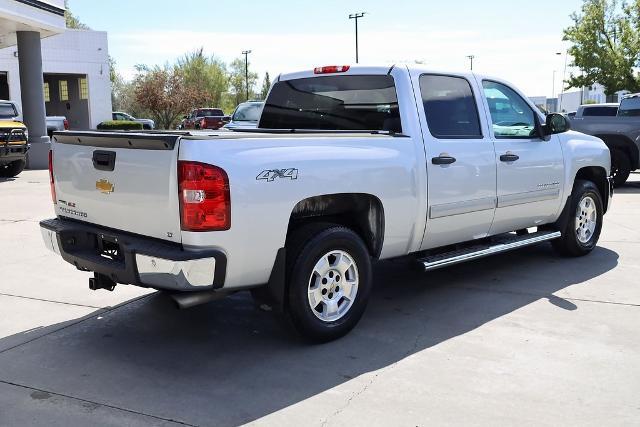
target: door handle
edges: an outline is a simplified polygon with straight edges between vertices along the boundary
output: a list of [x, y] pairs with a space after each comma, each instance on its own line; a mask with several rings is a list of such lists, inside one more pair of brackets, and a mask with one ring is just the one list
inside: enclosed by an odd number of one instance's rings
[[450, 156], [445, 154], [441, 154], [440, 156], [432, 158], [432, 164], [437, 165], [448, 165], [453, 163], [456, 162], [456, 158]]
[[500, 161], [505, 162], [513, 162], [518, 160], [519, 158], [519, 156], [515, 154], [511, 153], [507, 153], [500, 156]]
[[92, 160], [95, 169], [105, 171], [113, 171], [115, 167], [116, 153], [117, 152], [97, 150], [93, 152]]

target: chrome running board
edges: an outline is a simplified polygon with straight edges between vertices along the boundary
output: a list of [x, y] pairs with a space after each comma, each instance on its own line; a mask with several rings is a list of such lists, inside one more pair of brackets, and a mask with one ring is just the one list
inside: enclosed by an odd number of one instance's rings
[[540, 231], [535, 233], [520, 236], [510, 233], [503, 235], [493, 237], [491, 242], [483, 245], [475, 245], [467, 248], [431, 255], [417, 260], [424, 265], [425, 271], [429, 271], [448, 266], [485, 257], [535, 244], [552, 240], [561, 237], [561, 233], [557, 231]]

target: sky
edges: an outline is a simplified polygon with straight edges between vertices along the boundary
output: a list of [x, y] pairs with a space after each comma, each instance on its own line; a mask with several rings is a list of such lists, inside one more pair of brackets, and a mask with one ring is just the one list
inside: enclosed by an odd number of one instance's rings
[[[515, 84], [529, 96], [551, 96], [554, 85], [558, 92], [563, 79], [567, 43], [562, 41], [563, 29], [573, 23], [569, 14], [580, 9], [582, 0], [412, 0], [323, 0], [217, 1], [195, 0], [130, 0], [126, 2], [111, 0], [69, 0], [70, 11], [94, 30], [108, 31], [110, 55], [115, 59], [118, 72], [127, 79], [134, 77], [136, 64], [159, 65], [173, 62], [184, 54], [202, 47], [206, 53], [228, 62], [241, 55], [242, 50], [250, 50], [250, 68], [262, 77], [268, 71], [272, 77], [284, 72], [309, 69], [321, 65], [346, 65], [355, 63], [354, 21], [347, 18], [350, 13], [367, 12], [359, 22], [359, 55], [361, 64], [376, 65], [418, 61], [435, 70], [468, 70], [470, 55], [474, 55], [474, 71], [503, 78]], [[566, 76], [572, 71], [568, 66]]]

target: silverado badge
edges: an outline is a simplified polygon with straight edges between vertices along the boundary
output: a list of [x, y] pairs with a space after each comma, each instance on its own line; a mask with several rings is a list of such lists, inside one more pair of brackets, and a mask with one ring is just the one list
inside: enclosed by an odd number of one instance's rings
[[100, 191], [101, 193], [106, 194], [112, 193], [114, 190], [114, 184], [110, 183], [109, 181], [105, 179], [100, 179], [102, 180], [96, 181], [96, 189]]

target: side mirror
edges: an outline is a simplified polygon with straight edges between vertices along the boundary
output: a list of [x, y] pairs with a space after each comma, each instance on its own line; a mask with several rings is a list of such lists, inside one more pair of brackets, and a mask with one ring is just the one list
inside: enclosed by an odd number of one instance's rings
[[571, 128], [571, 124], [568, 118], [562, 114], [556, 113], [552, 113], [547, 115], [544, 130], [545, 135], [549, 135], [563, 133], [569, 131]]

